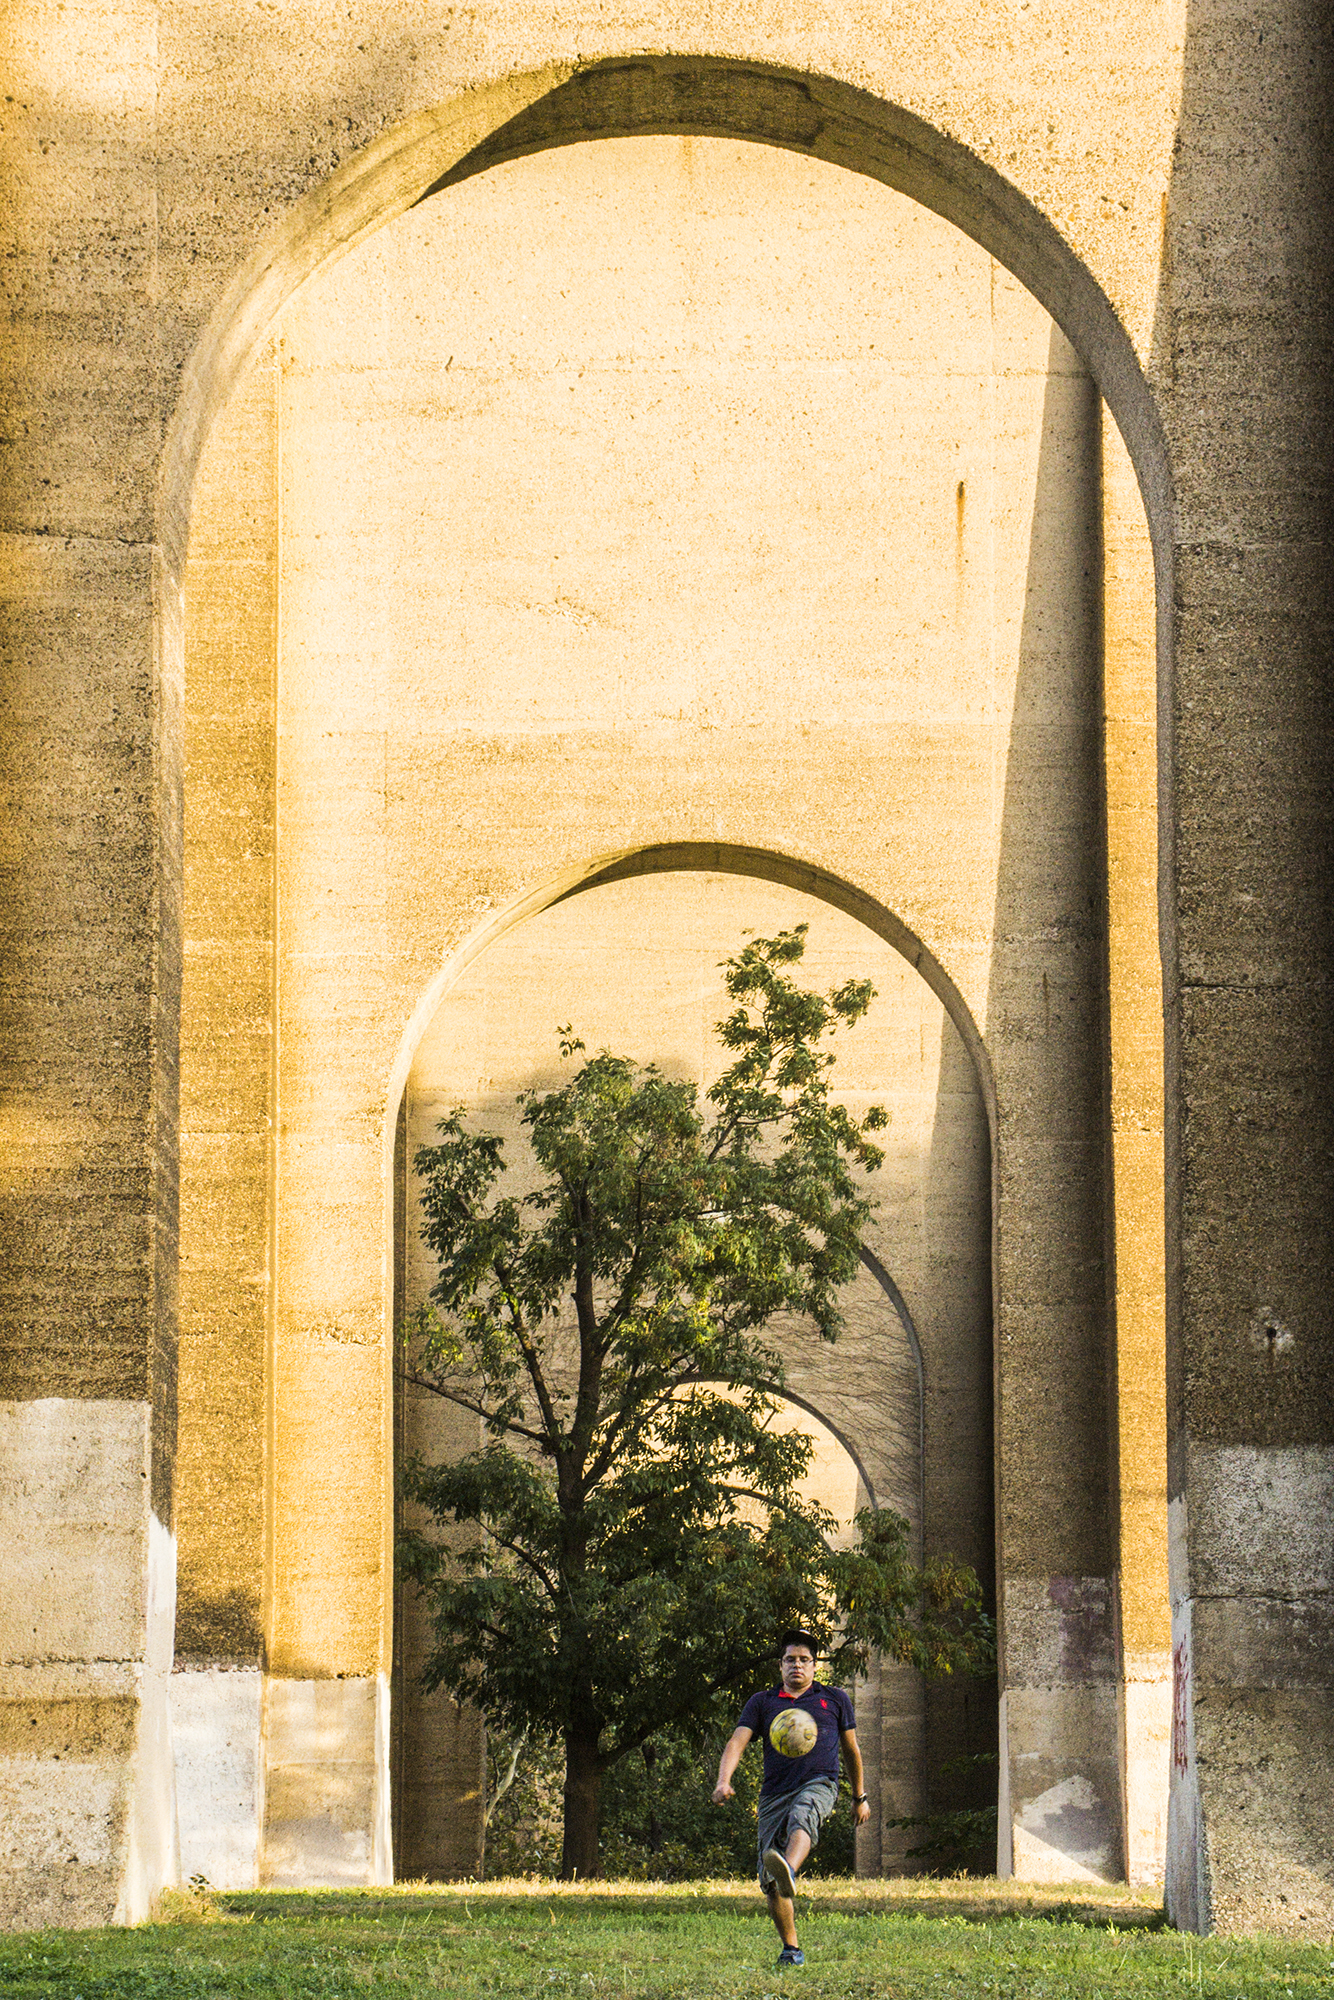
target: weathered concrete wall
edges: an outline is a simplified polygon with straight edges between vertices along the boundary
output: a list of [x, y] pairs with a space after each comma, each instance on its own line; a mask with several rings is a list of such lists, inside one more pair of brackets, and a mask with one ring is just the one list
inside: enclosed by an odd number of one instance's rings
[[[325, 256], [407, 203], [476, 140], [582, 60], [648, 46], [680, 50], [675, 69], [644, 62], [561, 100], [576, 129], [748, 130], [891, 178], [974, 233], [1060, 314], [1112, 405], [1149, 496], [1164, 611], [1164, 909], [1171, 1028], [1167, 1131], [1180, 1706], [1173, 1909], [1192, 1922], [1329, 1921], [1327, 1765], [1310, 1745], [1329, 1688], [1328, 1589], [1318, 1565], [1275, 1597], [1215, 1546], [1225, 1452], [1284, 1454], [1256, 1502], [1277, 1537], [1290, 1491], [1309, 1513], [1331, 1438], [1328, 1393], [1329, 1020], [1325, 976], [1330, 784], [1324, 653], [1327, 605], [1329, 321], [1323, 21], [1295, 0], [1272, 0], [1259, 17], [1200, 0], [1185, 11], [1130, 3], [1004, 11], [941, 0], [928, 11], [858, 20], [819, 5], [781, 21], [750, 8], [609, 14], [485, 6], [436, 30], [390, 5], [330, 32], [294, 4], [236, 27], [208, 7], [6, 14], [11, 403], [5, 512], [11, 823], [25, 830], [3, 901], [8, 1110], [4, 1389], [19, 1401], [140, 1402], [153, 1411], [155, 1518], [169, 1523], [173, 1396], [174, 1027], [179, 958], [180, 566], [196, 446], [286, 292]], [[1273, 1642], [1239, 1656], [1193, 1620], [1204, 1577], [1267, 1623]], [[156, 529], [153, 481], [184, 366], [214, 308], [220, 316], [186, 381]], [[106, 1521], [145, 1542], [138, 1495], [106, 1481]], [[716, 68], [717, 53], [821, 73], [813, 83]], [[1321, 1779], [1313, 1802], [1281, 1778], [1296, 1743]], [[544, 78], [491, 86], [549, 62]], [[106, 1885], [78, 1910], [106, 1911]]]
[[235, 400], [199, 487], [185, 599], [190, 688], [186, 727], [185, 962], [182, 1002], [181, 1175], [181, 1295], [178, 1667], [219, 1662], [254, 1668], [263, 1654], [265, 1425], [264, 1362], [269, 1332], [274, 1026], [275, 670], [278, 584], [276, 374], [267, 356]]
[[174, 1752], [181, 1880], [188, 1881], [201, 1874], [213, 1888], [254, 1888], [259, 1880], [265, 1763], [263, 1751], [263, 1676], [259, 1668], [232, 1664], [209, 1666], [188, 1663], [178, 1654], [170, 1682], [170, 1709]]
[[182, 993], [180, 1431], [177, 1467], [178, 1599], [172, 1696], [183, 1870], [224, 1888], [256, 1885], [264, 1795], [261, 1732], [266, 1595], [267, 1359], [270, 1344], [274, 1046], [275, 674], [278, 589], [276, 371], [267, 355], [238, 392], [198, 486], [185, 594], [190, 690], [186, 721], [184, 972]]
[[140, 1921], [148, 1914], [153, 1896], [178, 1870], [169, 1703], [176, 1551], [151, 1506], [152, 1433], [149, 1407], [137, 1400], [50, 1398], [0, 1404], [0, 1528], [8, 1554], [0, 1614], [0, 1729], [0, 1849], [5, 1865], [0, 1920], [10, 1926], [83, 1923], [99, 1911], [103, 1921]]
[[[18, 803], [34, 842], [10, 916], [10, 1052], [26, 1122], [12, 1238], [9, 1337], [18, 1395], [143, 1393], [156, 1406], [158, 1518], [169, 1517], [174, 1326], [174, 1025], [179, 956], [180, 567], [193, 448], [270, 309], [328, 247], [400, 205], [441, 165], [562, 73], [469, 100], [451, 121], [427, 112], [462, 89], [607, 33], [607, 25], [498, 15], [464, 36], [432, 37], [382, 14], [344, 48], [309, 32], [294, 8], [248, 29], [243, 50], [209, 10], [174, 10], [154, 20], [101, 11], [97, 62], [84, 59], [84, 15], [58, 29], [17, 8], [6, 17], [14, 97], [10, 217], [23, 248], [14, 264], [18, 424], [7, 525], [18, 538], [10, 599], [19, 654]], [[1161, 36], [1150, 27], [1110, 90], [1078, 92], [1082, 118], [1103, 119], [1126, 205], [1102, 212], [1109, 175], [1078, 175], [1080, 194], [1062, 212], [1119, 300], [1148, 299], [1134, 247], [1154, 240], [1154, 168], [1166, 159], [1167, 120], [1117, 118], [1129, 95], [1170, 110], [1171, 74], [1160, 87]], [[846, 67], [1002, 155], [1040, 126], [1010, 92], [1016, 51], [992, 49], [972, 18], [941, 18], [938, 46], [872, 35]], [[374, 135], [421, 111], [412, 148], [381, 147], [362, 196], [348, 187], [305, 220], [245, 279], [186, 386], [165, 498], [155, 627], [152, 482], [183, 362], [229, 279], [273, 216]], [[739, 16], [722, 32], [723, 45], [840, 66], [834, 23], [781, 32]], [[809, 134], [808, 94], [754, 80], [723, 113], [770, 137]], [[1087, 143], [1088, 131], [1053, 149], [1047, 136], [1031, 153], [1035, 193]], [[77, 746], [76, 783], [55, 794], [43, 781], [52, 747]], [[694, 24], [675, 14], [650, 36], [717, 46], [718, 23]], [[69, 1257], [69, 1160], [76, 1159], [85, 1240]], [[1017, 205], [1006, 225], [1019, 247], [1045, 240]], [[72, 1327], [96, 1325], [84, 1362], [66, 1366]], [[123, 1284], [106, 1289], [107, 1244], [124, 1238]], [[985, 235], [994, 218], [977, 197], [982, 180], [959, 195]], [[59, 1265], [63, 1276], [33, 1319], [41, 1271]], [[949, 189], [952, 168], [921, 167], [931, 185]], [[964, 111], [957, 119], [940, 100], [942, 77]], [[954, 162], [962, 188], [972, 172], [965, 147]], [[1125, 154], [1125, 132], [1144, 135], [1140, 152]]]
[[1329, 978], [1334, 744], [1330, 711], [1332, 313], [1329, 253], [1329, 46], [1326, 22], [1284, 5], [1251, 17], [1195, 0], [1187, 14], [1180, 135], [1166, 218], [1170, 248], [1152, 348], [1180, 488], [1172, 679], [1167, 698], [1167, 841], [1169, 1455], [1176, 1694], [1168, 1899], [1178, 1922], [1334, 1936], [1334, 1557], [1327, 1527], [1334, 1437], [1331, 1194], [1334, 1177], [1334, 1090]]
[[1104, 411], [1102, 438], [1103, 704], [1108, 920], [1107, 996], [1110, 1298], [1115, 1320], [1114, 1393], [1117, 1588], [1124, 1871], [1131, 1882], [1161, 1882], [1165, 1871], [1171, 1695], [1171, 1631], [1167, 1573], [1162, 984], [1157, 938], [1157, 834], [1153, 560], [1143, 510], [1123, 443]]
[[[435, 1640], [424, 1607], [415, 1589], [401, 1588], [396, 1592], [392, 1690], [392, 1808], [394, 1869], [397, 1880], [433, 1880], [482, 1875], [484, 1867], [483, 1820], [486, 1778], [486, 1734], [477, 1712], [453, 1701], [442, 1691], [428, 1694], [419, 1686], [419, 1676]], [[436, 1462], [458, 1458], [481, 1442], [478, 1420], [407, 1383], [400, 1372], [397, 1385], [396, 1462], [410, 1452]], [[395, 1526], [428, 1526], [424, 1511], [398, 1503]], [[405, 1203], [397, 1254], [404, 1259], [415, 1230], [408, 1227]], [[406, 1307], [405, 1291], [397, 1292]]]

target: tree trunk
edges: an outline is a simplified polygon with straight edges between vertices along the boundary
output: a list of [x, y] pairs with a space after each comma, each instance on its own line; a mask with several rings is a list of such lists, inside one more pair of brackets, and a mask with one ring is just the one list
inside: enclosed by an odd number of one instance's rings
[[565, 1741], [566, 1763], [564, 1798], [563, 1845], [561, 1874], [563, 1880], [592, 1879], [600, 1875], [599, 1829], [601, 1769], [598, 1758], [598, 1734], [572, 1728], [567, 1731]]
[[650, 1852], [656, 1855], [661, 1851], [662, 1843], [661, 1827], [656, 1808], [657, 1799], [656, 1780], [657, 1747], [650, 1738], [640, 1748], [646, 1772], [646, 1789], [648, 1801], [648, 1815], [647, 1842]]

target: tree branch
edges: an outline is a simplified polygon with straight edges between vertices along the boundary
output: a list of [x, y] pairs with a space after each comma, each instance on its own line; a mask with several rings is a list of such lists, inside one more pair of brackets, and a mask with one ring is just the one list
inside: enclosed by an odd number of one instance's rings
[[[756, 1501], [774, 1513], [779, 1513], [789, 1517], [800, 1516], [802, 1509], [800, 1503], [794, 1504], [750, 1488], [721, 1484], [718, 1490], [734, 1498], [748, 1498]], [[821, 1540], [829, 1547], [826, 1538], [822, 1535]]]
[[403, 1378], [411, 1384], [425, 1389], [476, 1415], [491, 1427], [498, 1425], [510, 1434], [520, 1436], [544, 1448], [548, 1442], [544, 1434], [509, 1419], [499, 1418], [480, 1401], [461, 1392], [444, 1386], [436, 1379], [405, 1369]]
[[602, 1478], [610, 1466], [633, 1420], [641, 1430], [670, 1402], [678, 1389], [702, 1383], [706, 1379], [695, 1370], [677, 1376], [661, 1394], [646, 1402], [636, 1399], [632, 1394], [635, 1372], [627, 1377], [620, 1413], [612, 1419], [599, 1452], [585, 1480], [585, 1487], [588, 1491]]
[[557, 1441], [561, 1435], [560, 1426], [535, 1348], [530, 1339], [518, 1308], [506, 1267], [497, 1259], [493, 1264], [493, 1270], [504, 1294], [510, 1317], [511, 1330], [525, 1362], [547, 1430], [546, 1445], [554, 1453]]
[[599, 1332], [588, 1243], [592, 1218], [591, 1206], [585, 1193], [575, 1199], [577, 1233], [575, 1261], [575, 1303], [579, 1329], [580, 1361], [572, 1439], [579, 1457], [580, 1488], [585, 1491], [583, 1459], [592, 1442], [600, 1399], [604, 1350], [598, 1339]]
[[740, 1666], [748, 1662], [731, 1662], [727, 1669], [713, 1676], [705, 1676], [696, 1671], [691, 1675], [692, 1691], [673, 1705], [656, 1698], [651, 1704], [652, 1719], [627, 1739], [616, 1738], [613, 1749], [601, 1756], [599, 1761], [604, 1769], [640, 1747], [653, 1736], [660, 1733], [699, 1705], [698, 1690], [701, 1684], [713, 1695], [739, 1677]]
[[553, 1604], [559, 1604], [559, 1593], [542, 1566], [530, 1554], [517, 1544], [505, 1538], [495, 1531], [494, 1527], [488, 1527], [488, 1531], [498, 1545], [508, 1550], [521, 1560], [539, 1579]]

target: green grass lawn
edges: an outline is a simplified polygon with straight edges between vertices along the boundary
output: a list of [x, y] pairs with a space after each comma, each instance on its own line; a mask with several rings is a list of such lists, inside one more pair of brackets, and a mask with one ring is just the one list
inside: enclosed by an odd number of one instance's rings
[[16, 1934], [0, 1938], [0, 1995], [36, 2000], [232, 2000], [232, 1996], [329, 1997], [456, 1995], [458, 2000], [627, 2000], [627, 1996], [689, 1996], [691, 2000], [751, 2000], [802, 1993], [824, 2000], [1083, 2000], [1198, 1995], [1220, 2000], [1334, 2000], [1334, 1946], [1267, 1940], [1198, 1940], [1165, 1929], [1159, 1908], [1126, 1890], [1055, 1889], [960, 1879], [888, 1883], [823, 1880], [798, 1902], [807, 1965], [779, 1975], [775, 1940], [756, 1890], [741, 1883], [569, 1886], [532, 1882], [350, 1892], [302, 1892], [170, 1898], [160, 1921], [134, 1929]]

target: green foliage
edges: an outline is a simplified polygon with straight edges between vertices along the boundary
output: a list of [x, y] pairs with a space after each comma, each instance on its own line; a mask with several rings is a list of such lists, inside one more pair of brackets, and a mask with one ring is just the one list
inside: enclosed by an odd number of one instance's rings
[[[757, 1804], [762, 1765], [758, 1753], [744, 1758], [734, 1777], [734, 1797], [717, 1806], [710, 1799], [719, 1753], [736, 1720], [733, 1709], [719, 1703], [710, 1732], [700, 1743], [669, 1730], [609, 1768], [602, 1794], [602, 1854], [607, 1874], [625, 1881], [695, 1881], [748, 1875], [756, 1865]], [[488, 1879], [557, 1874], [560, 1866], [563, 1754], [557, 1746], [525, 1744], [512, 1786], [496, 1806], [486, 1834], [485, 1872]], [[838, 1811], [827, 1822], [805, 1877], [853, 1874], [855, 1867], [854, 1818], [845, 1784]]]
[[[907, 1858], [921, 1860], [932, 1874], [953, 1874], [979, 1863], [979, 1873], [988, 1873], [995, 1862], [998, 1812], [994, 1798], [986, 1805], [962, 1806], [928, 1814], [887, 1820], [886, 1826], [917, 1831], [922, 1835], [917, 1844], [907, 1850]], [[940, 1767], [941, 1778], [983, 1770], [990, 1776], [998, 1763], [997, 1752], [983, 1752], [953, 1758]]]
[[[719, 1751], [733, 1720], [730, 1715], [702, 1745], [690, 1743], [677, 1732], [667, 1732], [610, 1768], [602, 1793], [602, 1850], [605, 1869], [614, 1877], [629, 1880], [682, 1880], [745, 1875], [755, 1866], [758, 1759], [746, 1760], [737, 1776], [735, 1798], [717, 1807], [709, 1800]], [[528, 1873], [556, 1875], [560, 1866], [563, 1752], [555, 1746], [536, 1746], [524, 1757], [513, 1787], [493, 1814], [486, 1845], [485, 1870], [490, 1880]]]
[[[410, 1378], [480, 1418], [481, 1446], [451, 1465], [408, 1464], [403, 1491], [439, 1521], [474, 1530], [470, 1539], [412, 1532], [400, 1544], [403, 1569], [427, 1596], [437, 1641], [423, 1680], [481, 1708], [491, 1729], [565, 1747], [565, 1873], [596, 1867], [597, 1796], [603, 1773], [666, 1730], [698, 1746], [721, 1693], [733, 1699], [771, 1677], [775, 1638], [786, 1623], [806, 1623], [830, 1644], [833, 1677], [846, 1681], [876, 1649], [935, 1673], [984, 1665], [990, 1639], [973, 1573], [948, 1561], [913, 1568], [902, 1520], [889, 1513], [860, 1515], [857, 1548], [831, 1551], [829, 1516], [797, 1492], [811, 1447], [769, 1428], [783, 1367], [762, 1333], [776, 1313], [804, 1314], [829, 1341], [840, 1331], [839, 1290], [855, 1273], [871, 1204], [862, 1178], [882, 1157], [869, 1135], [886, 1121], [873, 1109], [860, 1124], [830, 1098], [831, 1033], [864, 1015], [873, 990], [851, 981], [825, 997], [798, 988], [788, 971], [804, 952], [804, 928], [748, 943], [725, 969], [733, 1010], [717, 1029], [731, 1062], [700, 1104], [695, 1087], [605, 1052], [582, 1062], [559, 1089], [519, 1097], [538, 1185], [522, 1198], [507, 1190], [503, 1141], [448, 1117], [436, 1145], [419, 1151], [424, 1236], [439, 1263], [431, 1304], [406, 1329]], [[561, 1052], [572, 1061], [583, 1049], [564, 1029]]]

